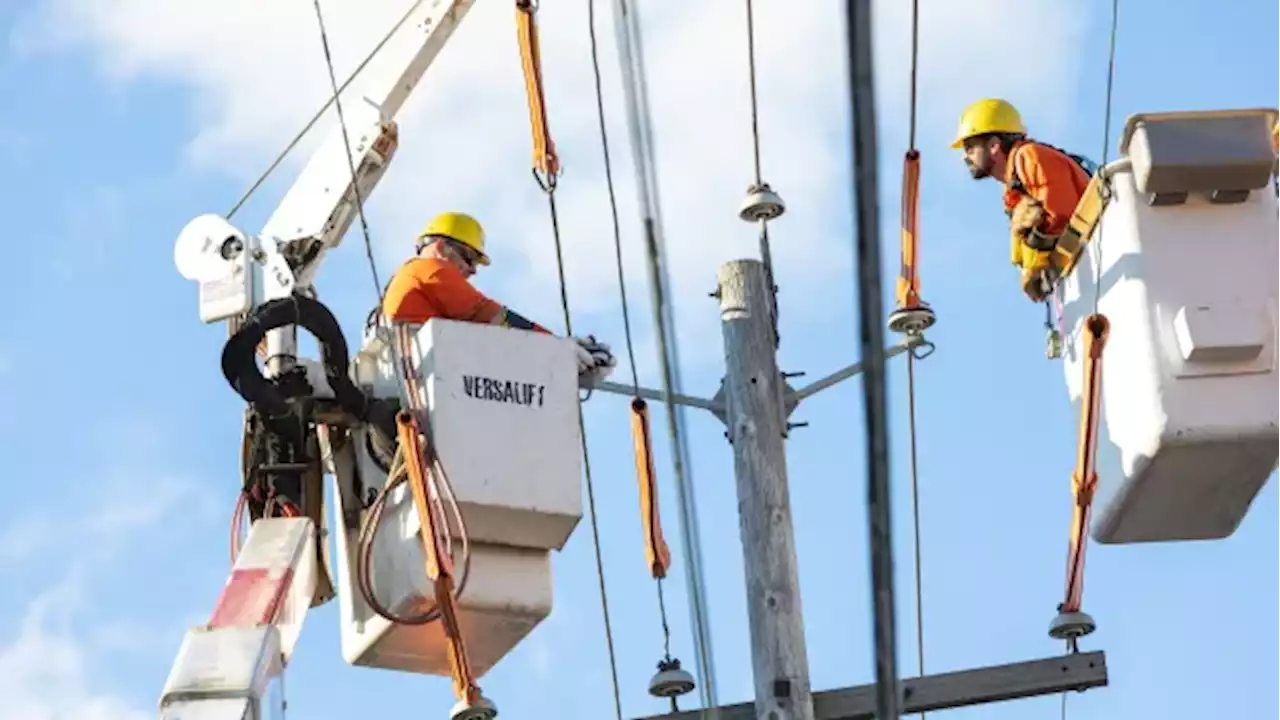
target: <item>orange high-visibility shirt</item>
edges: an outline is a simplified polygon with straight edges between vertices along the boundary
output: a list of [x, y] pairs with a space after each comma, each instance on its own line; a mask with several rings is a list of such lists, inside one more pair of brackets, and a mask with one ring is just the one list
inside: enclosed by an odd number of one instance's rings
[[400, 267], [389, 284], [383, 300], [382, 311], [384, 318], [393, 322], [424, 323], [435, 317], [453, 320], [487, 323], [504, 310], [503, 306], [475, 289], [455, 266], [444, 260], [436, 258], [413, 258]]
[[1043, 206], [1045, 218], [1039, 230], [1050, 237], [1060, 235], [1065, 229], [1090, 180], [1084, 169], [1060, 150], [1027, 140], [1016, 144], [1010, 152], [1011, 160], [1008, 164], [1005, 181], [1007, 186], [1016, 177], [1023, 185], [1023, 192], [1007, 187], [1003, 197], [1006, 213], [1010, 213], [1025, 196], [1031, 196]]

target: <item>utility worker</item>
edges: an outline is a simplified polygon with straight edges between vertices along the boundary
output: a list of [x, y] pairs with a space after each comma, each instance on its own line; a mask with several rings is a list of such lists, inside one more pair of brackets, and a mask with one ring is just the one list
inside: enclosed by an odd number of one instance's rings
[[[383, 318], [390, 322], [420, 325], [435, 317], [453, 320], [481, 323], [551, 334], [549, 330], [484, 295], [470, 284], [469, 279], [480, 266], [488, 266], [491, 262], [485, 251], [485, 233], [477, 220], [465, 213], [447, 212], [433, 218], [416, 240], [416, 255], [399, 268], [387, 287], [381, 308]], [[594, 373], [596, 379], [604, 379], [617, 363], [607, 345], [589, 338], [576, 338], [580, 374]]]
[[1027, 137], [1027, 132], [1017, 109], [1002, 99], [982, 99], [968, 106], [961, 116], [957, 137], [950, 147], [964, 150], [964, 161], [975, 181], [994, 176], [1005, 185], [1003, 204], [1011, 223], [1011, 260], [1022, 269], [1022, 289], [1035, 303], [1044, 300], [1052, 291], [1061, 272], [1063, 257], [1053, 252], [1090, 180], [1088, 161]]

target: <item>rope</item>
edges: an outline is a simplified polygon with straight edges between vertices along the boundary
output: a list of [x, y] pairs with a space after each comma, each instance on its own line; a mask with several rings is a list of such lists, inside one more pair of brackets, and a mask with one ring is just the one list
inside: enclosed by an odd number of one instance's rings
[[[1110, 144], [1110, 131], [1112, 119], [1112, 108], [1117, 40], [1119, 0], [1112, 0], [1112, 10], [1110, 27], [1104, 117], [1103, 142], [1101, 166], [1105, 167], [1108, 161]], [[1097, 231], [1097, 236], [1093, 243], [1096, 248], [1094, 263], [1096, 276], [1093, 303], [1093, 313], [1098, 314], [1101, 292], [1102, 270], [1102, 219], [1100, 216]]]
[[[1119, 0], [1112, 0], [1105, 95], [1103, 138], [1100, 167], [1105, 167], [1109, 159], [1110, 141], [1118, 27]], [[1094, 276], [1093, 315], [1098, 316], [1103, 276], [1102, 261], [1103, 220], [1100, 216], [1094, 241]], [[1068, 693], [1064, 692], [1061, 697], [1060, 714], [1061, 720], [1068, 720]], [[1066, 642], [1068, 653], [1078, 652], [1078, 640], [1070, 637]], [[1083, 548], [1073, 549], [1072, 561], [1083, 563]], [[1080, 543], [1087, 544], [1088, 539], [1086, 530], [1081, 532]], [[1077, 569], [1071, 566], [1069, 578], [1076, 572], [1083, 572], [1083, 568]], [[1072, 514], [1080, 513], [1078, 500]], [[1092, 402], [1086, 397], [1083, 401], [1087, 407]], [[1087, 321], [1082, 332], [1090, 332]], [[1069, 586], [1067, 600], [1071, 600], [1071, 590]], [[1087, 511], [1082, 522], [1087, 523]], [[1092, 362], [1087, 357], [1084, 362]], [[1088, 477], [1081, 480], [1087, 483]], [[1078, 495], [1078, 489], [1072, 493]], [[1087, 386], [1083, 391], [1088, 392]]]
[[911, 150], [916, 150], [917, 121], [918, 60], [919, 40], [919, 0], [912, 0], [911, 7], [911, 46], [910, 69], [909, 100], [910, 115], [908, 145]]
[[[383, 301], [383, 286], [380, 280], [373, 254], [371, 235], [358, 182], [350, 141], [350, 136], [340, 98], [341, 88], [337, 83], [333, 60], [320, 0], [313, 0], [325, 60], [333, 94], [331, 101], [335, 108], [344, 144], [356, 207], [361, 227], [363, 242], [380, 308]], [[463, 574], [455, 595], [460, 595], [466, 585], [470, 566], [469, 543], [460, 513], [455, 512], [455, 519], [461, 529], [463, 549]], [[397, 384], [406, 402], [412, 403], [416, 396], [406, 384], [403, 372], [396, 372]], [[405, 368], [404, 355], [400, 352], [396, 342], [391, 341], [388, 346], [395, 368]], [[445, 476], [445, 494], [456, 511], [456, 501], [452, 497], [453, 491]], [[438, 607], [428, 611], [427, 622], [434, 618]], [[398, 26], [405, 21], [403, 16]], [[375, 602], [370, 607], [378, 607]], [[417, 8], [417, 3], [410, 12]]]
[[[916, 446], [915, 411], [915, 352], [907, 352], [906, 357], [906, 425], [910, 447], [911, 505], [911, 536], [913, 540], [915, 575], [915, 660], [916, 674], [924, 677], [924, 570], [923, 551], [920, 545], [920, 497], [919, 456]], [[910, 114], [908, 140], [908, 158], [919, 161], [919, 152], [915, 146], [916, 118], [916, 87], [919, 81], [920, 15], [920, 0], [911, 0], [911, 63]], [[919, 198], [912, 196], [909, 211], [912, 235], [918, 231]], [[919, 183], [919, 168], [914, 173], [915, 182]], [[920, 712], [922, 718], [928, 715]], [[917, 187], [910, 189], [918, 191]]]
[[[615, 648], [609, 611], [597, 512], [585, 424], [580, 406], [578, 416], [584, 472], [598, 583], [610, 668], [616, 719], [622, 720], [620, 688]], [[562, 244], [554, 195], [555, 188], [552, 184], [546, 190], [554, 240], [563, 315], [567, 337], [573, 335], [571, 315], [567, 293], [567, 286], [562, 251]]]
[[[914, 574], [916, 609], [917, 672], [919, 676], [924, 677], [925, 656], [924, 627], [922, 550], [918, 473], [918, 464], [914, 367], [916, 360], [914, 354], [909, 352], [907, 358], [908, 427], [909, 447], [909, 468], [911, 485], [914, 557]], [[927, 714], [922, 712], [919, 716], [923, 719]]]
[[[555, 195], [559, 165], [549, 133], [545, 108], [535, 20], [536, 5], [528, 0], [517, 0], [518, 33], [532, 125], [534, 153], [533, 175], [547, 198], [555, 252], [562, 312], [566, 336], [573, 337], [573, 330], [561, 236]], [[581, 447], [597, 577], [612, 684], [615, 715], [618, 720], [622, 720], [621, 695], [615, 646], [609, 609], [594, 487], [586, 429], [580, 404], [578, 415]]]
[[884, 344], [882, 284], [879, 245], [877, 151], [871, 4], [869, 0], [846, 1], [846, 25], [852, 123], [853, 172], [855, 180], [856, 239], [859, 333], [864, 369], [864, 403], [867, 457], [867, 508], [874, 624], [875, 696], [877, 718], [901, 717], [897, 670], [891, 500]]
[[412, 6], [406, 11], [388, 33], [381, 39], [364, 59], [298, 133], [294, 137], [263, 173], [255, 180], [228, 212], [226, 218], [230, 220], [270, 176], [319, 120], [328, 109], [365, 68], [370, 61], [382, 50], [385, 45], [400, 29], [409, 18], [415, 13], [425, 0], [416, 0]]
[[[340, 98], [342, 87], [338, 85], [329, 41], [320, 0], [313, 1], [325, 61], [333, 94], [330, 101], [335, 107], [347, 159], [355, 203], [361, 227], [363, 242], [380, 308], [383, 301], [383, 286], [380, 280], [373, 254], [371, 235], [357, 176], [348, 127]], [[454, 593], [455, 597], [460, 596], [467, 583], [470, 568], [469, 539], [448, 478], [444, 476], [444, 494], [454, 510], [454, 519], [459, 525], [463, 550], [463, 570], [461, 580]], [[412, 406], [418, 395], [412, 386], [412, 378], [407, 378], [408, 365], [393, 338], [388, 345], [394, 366], [402, 371], [396, 373], [397, 384], [405, 401]], [[440, 612], [439, 602], [436, 607], [427, 611], [426, 615], [416, 618], [417, 623], [433, 621]], [[418, 7], [418, 2], [410, 9], [388, 36], [394, 33], [412, 11]], [[391, 620], [402, 620], [406, 619], [392, 617], [388, 614], [383, 616]], [[388, 488], [384, 488], [379, 497], [385, 498]], [[378, 603], [370, 602], [372, 608], [378, 608]], [[366, 599], [373, 599], [371, 589]], [[389, 477], [394, 481], [394, 473], [389, 473]], [[443, 467], [438, 467], [439, 472], [443, 475]], [[386, 40], [375, 49], [375, 54]], [[374, 518], [375, 527], [378, 518]]]
[[753, 143], [754, 176], [756, 185], [762, 184], [759, 124], [754, 43], [754, 17], [752, 0], [745, 0], [747, 31], [748, 61], [751, 110], [751, 120]]
[[[748, 65], [753, 153], [754, 187], [763, 186], [757, 87], [755, 49], [753, 0], [745, 0], [747, 32]], [[767, 221], [760, 219], [758, 242], [767, 285], [769, 289], [769, 307], [771, 318], [771, 326], [775, 349], [780, 345], [779, 324], [779, 314]]]
[[[908, 352], [906, 361], [909, 453], [909, 469], [911, 490], [914, 562], [916, 647], [917, 651], [917, 674], [923, 678], [925, 670], [925, 660], [922, 553], [918, 471], [915, 375], [916, 354]], [[919, 0], [911, 0], [911, 45], [909, 107], [909, 143], [908, 158], [919, 158], [916, 146], [919, 25]], [[912, 197], [912, 206], [909, 210], [913, 245], [918, 228], [918, 197]], [[918, 184], [918, 168], [914, 174], [914, 179]], [[925, 718], [927, 713], [921, 712], [918, 717]]]
[[363, 238], [375, 286], [381, 302], [382, 296], [382, 289], [373, 255], [371, 237], [357, 178], [357, 173], [344, 113], [339, 97], [341, 90], [337, 83], [330, 46], [321, 8], [320, 0], [313, 0], [322, 43], [323, 52], [333, 93], [332, 101], [335, 107], [344, 143], [345, 152]]
[[588, 0], [588, 25], [599, 128], [606, 181], [610, 206], [618, 281], [621, 299], [621, 307], [626, 345], [630, 366], [634, 394], [638, 395], [639, 390], [638, 371], [635, 357], [622, 255], [621, 230], [618, 212], [616, 192], [613, 176], [603, 98], [601, 72], [599, 60], [598, 43], [595, 27], [596, 0]]
[[[454, 603], [462, 587], [453, 587], [451, 562], [441, 553], [452, 553], [451, 537], [442, 544], [441, 529], [426, 513], [427, 504], [439, 505], [441, 493], [452, 501], [452, 488], [436, 488], [434, 476], [428, 489], [424, 476], [413, 480], [415, 499], [423, 525], [423, 541], [427, 562], [427, 574], [435, 586], [436, 606], [447, 639], [455, 693], [467, 702], [474, 702], [480, 694], [467, 659], [466, 648], [457, 623]], [[340, 98], [341, 89], [337, 82], [331, 50], [320, 1], [313, 0], [322, 46], [350, 174], [353, 193], [367, 256], [380, 307], [383, 299], [382, 287], [373, 255], [371, 236], [361, 194], [347, 125]], [[417, 446], [413, 455], [414, 462], [408, 463], [411, 477], [415, 471], [421, 476], [427, 472], [422, 466], [422, 447]], [[464, 529], [462, 538], [464, 559], [463, 584], [469, 567], [468, 541]], [[393, 341], [389, 348], [396, 366], [406, 370], [409, 364], [400, 362], [404, 354], [398, 352]], [[416, 427], [401, 425], [402, 446], [406, 444], [403, 438], [411, 435], [414, 440], [418, 439]], [[416, 394], [406, 391], [405, 398], [412, 408]], [[412, 376], [405, 372], [405, 377], [412, 391]], [[433, 535], [429, 541], [425, 535], [429, 532]], [[439, 575], [433, 578], [433, 569]]]
[[[330, 104], [334, 105], [344, 145], [356, 208], [360, 224], [364, 249], [378, 302], [379, 314], [384, 301], [384, 286], [381, 281], [374, 256], [370, 229], [364, 207], [364, 200], [359, 186], [348, 126], [346, 122], [340, 95], [345, 88], [424, 0], [419, 0], [410, 8], [342, 86], [338, 85], [326, 28], [319, 0], [313, 0], [326, 65], [332, 91], [332, 97], [301, 133], [299, 139]], [[409, 389], [400, 373], [395, 373], [397, 388], [404, 401], [409, 401]], [[402, 366], [402, 359], [395, 342], [387, 342], [393, 365]]]
[[[634, 397], [639, 397], [638, 369], [635, 355], [625, 278], [620, 225], [617, 206], [616, 188], [613, 180], [612, 167], [604, 105], [598, 43], [595, 27], [596, 0], [588, 0], [588, 30], [590, 43], [599, 130], [611, 216], [616, 265], [626, 348], [628, 356]], [[664, 656], [670, 658], [671, 637], [663, 585], [664, 577], [658, 577], [655, 581], [663, 638]]]
[[674, 389], [678, 387], [678, 344], [675, 338], [673, 312], [665, 293], [666, 273], [662, 263], [661, 216], [657, 189], [654, 151], [648, 117], [649, 112], [637, 4], [617, 1], [614, 16], [617, 26], [618, 46], [627, 112], [628, 128], [643, 226], [654, 325], [657, 335], [659, 362], [675, 479], [679, 493], [679, 505], [686, 574], [697, 665], [701, 677], [700, 698], [705, 708], [716, 707], [715, 678], [702, 575], [700, 542], [695, 502], [687, 460], [688, 450], [681, 423], [681, 415], [674, 401]]

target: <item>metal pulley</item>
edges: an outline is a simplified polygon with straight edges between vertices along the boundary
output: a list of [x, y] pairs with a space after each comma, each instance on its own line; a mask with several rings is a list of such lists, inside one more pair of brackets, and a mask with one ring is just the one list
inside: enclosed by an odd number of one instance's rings
[[458, 701], [451, 710], [450, 720], [492, 720], [499, 715], [495, 705], [483, 695], [478, 695], [474, 702], [469, 702], [465, 699]]
[[767, 183], [749, 186], [747, 195], [740, 207], [739, 216], [743, 221], [752, 222], [772, 220], [781, 216], [785, 211], [785, 204], [780, 196], [772, 190]]

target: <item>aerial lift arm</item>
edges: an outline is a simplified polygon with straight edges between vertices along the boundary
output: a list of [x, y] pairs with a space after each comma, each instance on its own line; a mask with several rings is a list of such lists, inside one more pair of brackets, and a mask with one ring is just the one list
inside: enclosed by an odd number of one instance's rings
[[[400, 70], [372, 78], [361, 101], [343, 107], [351, 136], [344, 135], [344, 128], [336, 126], [304, 169], [265, 224], [260, 237], [288, 251], [297, 289], [310, 292], [326, 251], [337, 247], [359, 212], [357, 203], [367, 200], [388, 167], [397, 146], [398, 135], [395, 120], [410, 95], [472, 5], [475, 0], [418, 0], [405, 23], [423, 35], [421, 44]], [[268, 357], [292, 357], [296, 355], [296, 330], [291, 326], [268, 333]]]
[[[322, 376], [307, 371], [320, 364], [297, 359], [296, 324], [323, 326], [333, 318], [315, 300], [314, 281], [326, 252], [336, 248], [387, 169], [398, 143], [396, 119], [407, 99], [476, 0], [417, 0], [403, 22], [421, 36], [417, 48], [403, 63], [368, 79], [362, 101], [342, 105], [345, 126], [334, 129], [305, 167], [257, 236], [246, 234], [218, 215], [202, 215], [185, 226], [175, 246], [175, 261], [182, 275], [199, 283], [201, 320], [205, 322], [253, 320], [266, 327], [267, 373], [254, 381], [275, 400], [292, 397], [284, 382], [289, 374], [302, 374], [314, 397], [340, 396], [339, 381], [345, 379], [347, 357], [340, 333], [331, 341], [341, 347], [340, 358], [327, 358]], [[323, 517], [314, 402], [289, 403], [289, 414], [309, 429], [306, 437], [290, 439], [292, 456], [267, 458], [272, 488], [307, 477], [315, 479], [304, 518], [289, 512], [268, 526], [255, 522], [211, 622], [188, 632], [161, 701], [162, 718], [240, 719], [265, 717], [263, 692], [288, 659], [306, 609], [332, 597], [322, 546], [314, 539]], [[312, 325], [299, 316], [285, 324], [263, 321], [257, 311], [276, 309], [288, 298], [300, 298], [293, 305], [312, 308]], [[265, 432], [270, 434], [282, 404], [253, 403]], [[240, 567], [265, 546], [277, 550], [269, 570]], [[272, 588], [297, 595], [301, 584], [311, 601], [280, 606]], [[223, 371], [248, 401], [246, 384], [236, 382], [229, 368], [230, 341], [223, 355]], [[279, 554], [283, 540], [294, 552]], [[259, 508], [255, 520], [272, 514]], [[338, 477], [339, 488], [354, 479]], [[309, 584], [326, 587], [311, 594]], [[305, 533], [305, 543], [293, 536]]]

